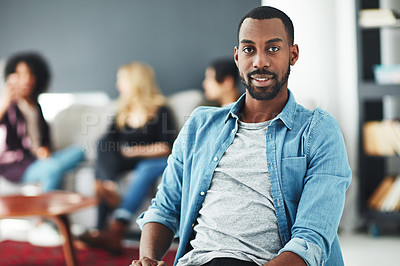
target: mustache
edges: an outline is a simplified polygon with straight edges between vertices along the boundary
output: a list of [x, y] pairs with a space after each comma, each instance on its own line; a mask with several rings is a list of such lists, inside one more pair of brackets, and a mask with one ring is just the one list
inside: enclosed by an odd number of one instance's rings
[[253, 71], [249, 73], [248, 72], [248, 76], [251, 76], [257, 74], [263, 74], [272, 75], [274, 77], [278, 76], [277, 75], [276, 73], [269, 71], [265, 69], [257, 69]]

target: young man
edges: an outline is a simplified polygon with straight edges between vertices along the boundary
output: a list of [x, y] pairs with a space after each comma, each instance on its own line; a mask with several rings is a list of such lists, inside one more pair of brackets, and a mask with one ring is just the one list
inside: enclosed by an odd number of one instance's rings
[[236, 101], [239, 98], [240, 94], [238, 86], [238, 78], [239, 76], [237, 67], [234, 60], [230, 58], [222, 58], [212, 61], [211, 63], [206, 69], [205, 73], [205, 77], [203, 81], [203, 86], [206, 99], [212, 101], [216, 101], [220, 106], [224, 106]]
[[132, 265], [165, 265], [160, 261], [167, 250], [174, 236], [180, 237], [175, 263], [184, 265], [344, 265], [337, 236], [337, 229], [342, 213], [345, 197], [351, 178], [344, 141], [338, 124], [332, 116], [318, 108], [311, 112], [297, 104], [292, 93], [287, 89], [290, 67], [298, 61], [299, 47], [293, 43], [293, 24], [288, 16], [275, 8], [263, 6], [250, 11], [242, 20], [238, 29], [238, 45], [234, 50], [234, 56], [241, 77], [246, 87], [246, 92], [234, 105], [223, 108], [202, 107], [194, 112], [176, 141], [156, 197], [151, 207], [137, 220], [142, 228], [140, 248], [140, 259], [133, 261]]

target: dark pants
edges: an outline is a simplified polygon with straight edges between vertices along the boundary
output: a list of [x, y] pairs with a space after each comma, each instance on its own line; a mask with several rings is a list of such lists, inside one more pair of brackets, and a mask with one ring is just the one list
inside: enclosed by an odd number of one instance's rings
[[216, 258], [203, 265], [204, 266], [256, 266], [258, 265], [253, 262], [249, 261], [244, 261], [232, 258]]
[[[97, 158], [95, 167], [95, 171], [96, 179], [99, 179], [103, 181], [108, 180], [117, 181], [123, 172], [133, 170], [139, 161], [141, 159], [133, 158], [126, 158], [121, 155], [120, 150], [119, 144], [114, 141], [107, 135], [100, 139], [97, 148]], [[108, 206], [104, 201], [100, 201], [98, 205], [97, 225], [97, 229], [101, 230], [106, 228], [109, 217], [112, 213], [113, 209]]]

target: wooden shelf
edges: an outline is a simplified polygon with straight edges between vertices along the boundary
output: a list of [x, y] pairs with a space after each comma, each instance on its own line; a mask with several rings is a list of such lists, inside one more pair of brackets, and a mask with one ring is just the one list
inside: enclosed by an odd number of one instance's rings
[[372, 81], [368, 82], [360, 82], [359, 85], [359, 96], [360, 100], [367, 100], [382, 99], [383, 96], [387, 95], [400, 96], [400, 84], [378, 84]]
[[397, 222], [397, 223], [400, 222], [400, 212], [382, 212], [369, 209], [368, 208], [365, 212], [366, 217], [372, 220], [394, 223]]
[[398, 20], [397, 19], [396, 24], [391, 25], [375, 26], [368, 27], [362, 26], [360, 26], [360, 29], [364, 30], [368, 30], [385, 29], [400, 29], [400, 20]]
[[365, 157], [369, 159], [386, 159], [393, 158], [400, 159], [400, 156], [398, 155], [390, 156], [386, 156], [374, 155], [364, 154]]

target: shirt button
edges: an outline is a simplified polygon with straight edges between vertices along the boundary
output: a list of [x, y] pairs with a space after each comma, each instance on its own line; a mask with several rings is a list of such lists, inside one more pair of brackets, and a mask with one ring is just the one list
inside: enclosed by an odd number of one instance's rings
[[215, 157], [213, 159], [215, 162], [219, 160], [217, 159], [219, 158]]
[[200, 193], [201, 196], [204, 196], [205, 194], [204, 190], [203, 192], [202, 190]]
[[193, 227], [196, 225], [193, 223], [192, 226]]

